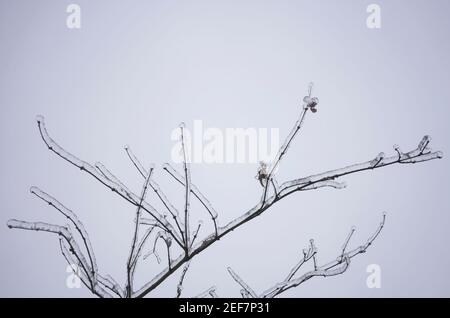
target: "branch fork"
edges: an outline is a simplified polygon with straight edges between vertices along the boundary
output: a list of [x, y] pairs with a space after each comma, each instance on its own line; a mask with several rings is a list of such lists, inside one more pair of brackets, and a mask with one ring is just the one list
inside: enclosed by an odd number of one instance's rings
[[[344, 189], [347, 183], [338, 180], [344, 176], [369, 170], [373, 170], [396, 164], [413, 164], [443, 158], [442, 151], [433, 152], [430, 147], [431, 138], [425, 135], [416, 148], [408, 152], [401, 151], [399, 145], [394, 145], [395, 154], [387, 157], [382, 151], [373, 159], [341, 168], [283, 182], [279, 184], [275, 175], [281, 161], [286, 155], [295, 138], [303, 126], [307, 113], [317, 111], [318, 98], [312, 96], [312, 83], [310, 85], [298, 118], [274, 160], [269, 164], [261, 163], [256, 177], [263, 188], [260, 200], [240, 216], [221, 227], [218, 223], [218, 212], [206, 197], [191, 180], [191, 168], [186, 144], [185, 125], [180, 125], [183, 162], [181, 174], [167, 162], [162, 169], [178, 184], [182, 185], [184, 192], [184, 203], [182, 211], [175, 207], [152, 176], [155, 167], [151, 165], [146, 169], [134, 154], [129, 146], [125, 146], [126, 153], [132, 164], [143, 179], [141, 195], [134, 194], [122, 181], [100, 162], [91, 165], [68, 152], [52, 139], [48, 133], [42, 116], [37, 116], [37, 124], [41, 138], [49, 150], [81, 171], [89, 175], [135, 208], [132, 241], [126, 267], [126, 282], [122, 288], [110, 275], [101, 275], [87, 231], [75, 213], [47, 193], [36, 187], [31, 187], [30, 192], [66, 218], [70, 224], [63, 226], [41, 222], [29, 222], [12, 219], [6, 224], [10, 228], [46, 232], [58, 235], [61, 252], [68, 263], [77, 265], [78, 270], [77, 274], [85, 286], [94, 294], [100, 297], [145, 297], [180, 268], [183, 268], [176, 292], [176, 298], [181, 295], [186, 274], [194, 257], [231, 232], [262, 214], [278, 202], [293, 193], [324, 188]], [[323, 265], [319, 264], [318, 251], [313, 239], [308, 248], [303, 250], [301, 259], [289, 272], [285, 279], [259, 294], [235, 272], [228, 268], [231, 277], [241, 286], [241, 297], [259, 297], [268, 298], [275, 297], [317, 276], [327, 277], [342, 274], [348, 269], [351, 259], [367, 250], [379, 235], [384, 226], [386, 217], [384, 213], [382, 221], [374, 234], [363, 244], [351, 250], [347, 250], [356, 228], [351, 229], [335, 259]], [[134, 289], [134, 274], [140, 259], [146, 259], [152, 254], [160, 264], [159, 251], [162, 247], [160, 241], [164, 242], [164, 247], [167, 253], [167, 266], [139, 288]], [[203, 234], [205, 228], [202, 220], [194, 227], [191, 223], [191, 202], [193, 198], [199, 201], [208, 214], [214, 229], [211, 234]], [[158, 211], [150, 202], [148, 198], [149, 191], [164, 205], [164, 211]], [[214, 286], [201, 293], [196, 297], [218, 297]], [[312, 263], [313, 270], [297, 275], [305, 263]], [[145, 247], [148, 243], [153, 245], [151, 251], [142, 256]], [[70, 225], [74, 226], [75, 232], [71, 230]]]

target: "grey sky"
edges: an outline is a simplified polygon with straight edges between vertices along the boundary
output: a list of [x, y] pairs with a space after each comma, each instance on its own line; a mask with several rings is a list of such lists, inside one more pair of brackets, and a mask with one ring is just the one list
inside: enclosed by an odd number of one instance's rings
[[[393, 154], [392, 144], [399, 144], [404, 151], [414, 149], [424, 134], [433, 136], [432, 147], [449, 155], [449, 82], [449, 1], [376, 1], [382, 8], [382, 29], [373, 30], [366, 27], [366, 6], [375, 1], [214, 1], [77, 1], [82, 11], [82, 29], [72, 31], [66, 27], [66, 7], [72, 1], [0, 1], [0, 44], [1, 175], [0, 252], [2, 263], [0, 296], [48, 296], [69, 297], [90, 296], [86, 289], [67, 289], [65, 281], [68, 274], [55, 235], [6, 229], [6, 221], [11, 218], [57, 222], [67, 222], [29, 193], [29, 186], [37, 185], [77, 212], [89, 231], [101, 270], [124, 282], [126, 257], [130, 245], [134, 210], [87, 176], [50, 153], [41, 142], [35, 122], [36, 114], [45, 116], [50, 134], [68, 150], [89, 162], [101, 161], [139, 193], [141, 180], [129, 162], [122, 147], [129, 143], [145, 164], [154, 163], [158, 166], [170, 160], [171, 132], [182, 120], [189, 126], [199, 118], [209, 127], [278, 128], [284, 137], [297, 117], [308, 82], [313, 81], [320, 101], [318, 112], [309, 117], [277, 174], [283, 181], [374, 158], [381, 151]], [[239, 296], [239, 288], [225, 270], [229, 265], [259, 292], [284, 278], [312, 236], [319, 247], [319, 262], [335, 258], [352, 224], [358, 228], [352, 244], [363, 243], [379, 224], [382, 210], [388, 212], [386, 228], [366, 254], [355, 258], [346, 274], [330, 278], [316, 278], [284, 295], [288, 297], [333, 296], [337, 297], [450, 296], [450, 280], [445, 270], [450, 266], [449, 238], [450, 218], [450, 173], [448, 158], [419, 164], [389, 167], [344, 178], [349, 187], [343, 190], [325, 189], [295, 194], [216, 244], [194, 260], [186, 277], [185, 296], [192, 296], [215, 284], [221, 296]], [[221, 213], [221, 225], [246, 211], [258, 201], [261, 189], [254, 177], [257, 167], [253, 164], [192, 164], [192, 179]], [[182, 204], [183, 191], [160, 170], [154, 174], [177, 204]], [[382, 288], [366, 288], [366, 266], [375, 263], [382, 267]], [[148, 280], [161, 269], [151, 261], [140, 267], [139, 284]], [[178, 273], [150, 296], [174, 296]]]

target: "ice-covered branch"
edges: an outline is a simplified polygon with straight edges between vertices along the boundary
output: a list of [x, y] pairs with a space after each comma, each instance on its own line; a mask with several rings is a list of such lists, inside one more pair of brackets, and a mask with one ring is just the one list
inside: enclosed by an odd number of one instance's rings
[[127, 194], [131, 193], [131, 191], [125, 186], [121, 180], [120, 180], [109, 170], [100, 162], [96, 162], [94, 165], [97, 170], [106, 178], [112, 182], [120, 186], [125, 192], [132, 201], [133, 199], [133, 197]]
[[176, 298], [179, 298], [181, 295], [183, 288], [183, 284], [185, 277], [186, 274], [189, 268], [190, 264], [190, 262], [186, 262], [188, 263], [185, 263], [183, 270], [181, 274], [179, 282], [177, 286], [177, 293]]
[[185, 131], [184, 133], [185, 128], [185, 124], [181, 123], [179, 128], [181, 132], [181, 143], [183, 155], [183, 166], [185, 182], [185, 197], [184, 218], [184, 222], [185, 228], [184, 227], [185, 240], [185, 250], [187, 256], [191, 247], [190, 243], [191, 241], [190, 232], [190, 208], [191, 186], [191, 182], [190, 161], [187, 149]]
[[324, 277], [342, 274], [348, 267], [350, 263], [350, 259], [359, 254], [366, 252], [367, 249], [379, 235], [385, 224], [386, 214], [383, 212], [382, 220], [374, 234], [368, 239], [366, 243], [348, 252], [346, 250], [350, 240], [356, 228], [353, 227], [347, 236], [342, 247], [342, 250], [339, 256], [334, 260], [324, 265], [320, 266], [314, 263], [314, 270], [308, 272], [293, 280], [294, 275], [303, 264], [310, 259], [315, 257], [317, 251], [314, 246], [314, 243], [311, 243], [311, 247], [308, 253], [304, 255], [303, 259], [293, 268], [287, 278], [281, 282], [270, 288], [261, 294], [260, 297], [265, 298], [272, 298], [286, 291], [291, 288], [296, 287], [313, 277], [318, 276], [322, 276]]
[[[356, 230], [354, 226], [353, 226], [350, 231], [342, 247], [341, 259], [343, 258], [349, 242], [355, 231]], [[383, 219], [384, 221], [384, 216]]]
[[103, 288], [104, 287], [114, 292], [117, 296], [122, 297], [120, 290], [116, 285], [110, 283], [110, 281], [97, 273], [97, 282], [100, 284], [95, 284], [92, 286], [89, 279], [84, 272], [79, 270], [79, 269], [83, 267], [78, 258], [74, 252], [72, 247], [68, 244], [66, 240], [61, 237], [59, 239], [60, 249], [63, 256], [71, 267], [75, 275], [80, 279], [83, 284], [95, 294], [100, 297], [105, 298], [111, 298], [114, 296], [112, 294]]
[[314, 269], [317, 270], [318, 266], [317, 261], [317, 248], [314, 243], [314, 240], [312, 239], [310, 239], [310, 246], [311, 250], [315, 251], [312, 256], [313, 260]]
[[216, 286], [212, 286], [205, 291], [201, 293], [194, 297], [195, 298], [205, 298], [209, 297], [214, 298], [218, 298], [218, 296], [216, 292], [217, 288]]
[[[95, 167], [71, 154], [56, 143], [50, 136], [47, 131], [43, 116], [37, 116], [37, 121], [40, 134], [42, 139], [47, 146], [49, 150], [81, 170], [89, 174], [111, 190], [135, 206], [139, 205], [140, 197], [124, 188], [119, 184], [107, 177]], [[180, 245], [182, 246], [181, 239], [169, 222], [152, 206], [144, 200], [142, 203], [142, 209], [147, 212], [160, 223], [175, 240]]]
[[85, 257], [74, 238], [68, 225], [66, 226], [62, 226], [41, 222], [30, 222], [12, 219], [7, 222], [7, 226], [11, 229], [19, 229], [37, 231], [42, 231], [57, 234], [65, 240], [70, 247], [70, 250], [76, 258], [82, 269], [87, 277], [89, 281], [89, 286], [92, 291], [96, 285], [96, 281], [94, 277], [94, 273], [92, 269], [87, 262]]
[[[283, 197], [292, 193], [292, 192], [306, 190], [317, 187], [322, 184], [326, 184], [331, 181], [342, 176], [367, 170], [371, 170], [391, 165], [397, 163], [405, 164], [410, 163], [416, 163], [435, 159], [439, 159], [443, 157], [442, 151], [432, 152], [423, 148], [424, 140], [429, 142], [430, 138], [426, 135], [419, 145], [419, 147], [407, 153], [397, 153], [397, 155], [385, 157], [384, 153], [380, 153], [376, 158], [362, 163], [352, 165], [342, 168], [333, 170], [303, 178], [297, 179], [283, 183], [281, 186], [280, 197]], [[399, 149], [397, 145], [395, 149]]]
[[[273, 195], [260, 202], [239, 217], [231, 221], [226, 225], [217, 229], [217, 234], [211, 234], [193, 246], [190, 257], [185, 258], [181, 258], [173, 263], [173, 268], [176, 269], [184, 262], [195, 256], [232, 231], [245, 224], [254, 218], [262, 214], [276, 203], [285, 197], [295, 192], [328, 186], [337, 188], [341, 188], [345, 185], [342, 183], [337, 183], [333, 179], [349, 174], [363, 171], [376, 169], [397, 163], [413, 163], [442, 158], [442, 152], [433, 152], [428, 148], [423, 146], [423, 140], [419, 145], [418, 149], [405, 153], [398, 154], [392, 157], [386, 157], [379, 154], [376, 158], [360, 164], [353, 165], [304, 178], [294, 180], [286, 182], [280, 185], [278, 195]], [[173, 271], [166, 271], [160, 273], [155, 279], [144, 285], [142, 289], [137, 292], [137, 296], [142, 297], [155, 288], [167, 277], [171, 275]], [[164, 169], [177, 179], [180, 183], [184, 184], [183, 179], [178, 176], [176, 171], [170, 165], [166, 164]], [[429, 141], [429, 136], [422, 139]]]
[[[177, 209], [169, 200], [165, 194], [161, 189], [158, 183], [152, 179], [150, 181], [150, 185], [152, 189], [163, 204], [174, 220], [177, 227], [181, 235], [184, 244], [184, 232], [182, 226], [181, 220], [179, 220], [179, 213]], [[124, 148], [130, 160], [136, 168], [142, 177], [145, 179], [148, 174], [147, 170], [146, 170], [138, 159], [132, 151], [130, 146], [126, 145]]]
[[[191, 181], [189, 160], [183, 124], [180, 128], [183, 154], [183, 173], [180, 173], [167, 163], [163, 169], [184, 187], [184, 217], [179, 213], [155, 181], [151, 179], [151, 169], [147, 171], [127, 146], [125, 149], [131, 161], [145, 181], [141, 195], [137, 195], [131, 191], [109, 170], [99, 162], [92, 165], [76, 157], [62, 148], [48, 135], [42, 115], [37, 117], [39, 132], [49, 150], [79, 169], [89, 174], [102, 184], [136, 207], [135, 229], [129, 257], [127, 261], [127, 283], [125, 292], [110, 276], [100, 276], [88, 236], [82, 224], [73, 212], [65, 207], [55, 199], [37, 188], [32, 188], [32, 192], [68, 218], [75, 226], [83, 241], [89, 260], [84, 256], [72, 234], [69, 226], [61, 226], [39, 222], [34, 223], [12, 220], [8, 222], [8, 227], [30, 230], [51, 232], [59, 235], [62, 252], [67, 261], [80, 267], [79, 276], [83, 283], [95, 294], [101, 297], [143, 297], [155, 289], [180, 268], [185, 265], [177, 290], [177, 297], [181, 294], [182, 286], [189, 262], [195, 257], [227, 234], [259, 216], [279, 201], [294, 192], [310, 190], [326, 187], [342, 189], [346, 184], [335, 180], [343, 176], [367, 170], [373, 170], [397, 163], [402, 164], [417, 163], [442, 158], [442, 152], [432, 152], [429, 146], [431, 138], [425, 135], [415, 150], [404, 153], [395, 145], [395, 155], [389, 157], [382, 153], [369, 161], [278, 184], [275, 177], [276, 171], [303, 125], [306, 114], [309, 110], [314, 114], [317, 110], [318, 99], [311, 94], [312, 86], [310, 86], [298, 119], [283, 144], [269, 169], [259, 169], [258, 178], [263, 188], [262, 198], [254, 206], [221, 228], [217, 223], [218, 213], [207, 199]], [[304, 250], [303, 257], [290, 271], [285, 280], [263, 293], [258, 297], [274, 297], [287, 290], [294, 287], [315, 276], [329, 276], [341, 274], [348, 268], [351, 258], [366, 251], [384, 228], [385, 215], [375, 233], [362, 245], [348, 252], [348, 246], [354, 232], [353, 228], [347, 237], [336, 259], [322, 266], [318, 265], [317, 248], [312, 240], [308, 250]], [[168, 262], [167, 267], [136, 291], [131, 287], [135, 270], [144, 246], [150, 237], [154, 238], [152, 252], [160, 262], [155, 248], [160, 239], [166, 243]], [[192, 193], [208, 212], [214, 224], [214, 232], [199, 241], [198, 234], [202, 227], [201, 222], [191, 236], [189, 220]], [[145, 198], [147, 186], [151, 187], [168, 212], [172, 215], [175, 224], [168, 222], [166, 213], [159, 213]], [[235, 273], [229, 268], [230, 275], [242, 286], [241, 293], [243, 297], [255, 297], [259, 296]], [[177, 257], [171, 259], [171, 249], [172, 239], [185, 251]], [[304, 264], [313, 261], [314, 269], [296, 278], [297, 274]], [[216, 296], [214, 287], [198, 296]], [[139, 241], [140, 225], [149, 226]], [[140, 213], [144, 211], [150, 215], [149, 219], [144, 218]], [[153, 236], [155, 228], [162, 230]], [[273, 194], [268, 191], [273, 186]]]
[[[267, 181], [271, 180], [274, 173], [278, 167], [281, 161], [286, 154], [289, 148], [302, 126], [307, 112], [309, 110], [315, 112], [315, 108], [318, 103], [318, 98], [311, 98], [313, 84], [310, 83], [308, 91], [308, 95], [303, 99], [304, 103], [299, 117], [293, 128], [292, 128], [285, 141], [279, 150], [270, 168], [266, 178]], [[263, 205], [266, 200], [269, 186], [269, 182], [266, 182], [265, 185], [262, 200], [261, 199]]]
[[152, 227], [147, 228], [145, 232], [138, 245], [137, 246], [136, 251], [132, 260], [132, 271], [131, 269], [132, 275], [133, 275], [139, 258], [145, 245], [145, 244], [155, 228], [157, 227], [153, 226], [150, 226]]
[[230, 274], [235, 281], [244, 289], [244, 291], [252, 297], [255, 298], [258, 296], [248, 284], [244, 282], [244, 280], [229, 267], [227, 269]]
[[37, 187], [34, 186], [30, 188], [30, 192], [36, 196], [41, 199], [49, 205], [53, 207], [73, 223], [76, 229], [80, 235], [82, 239], [88, 255], [91, 267], [91, 271], [95, 283], [96, 278], [96, 274], [98, 270], [95, 255], [88, 234], [83, 224], [76, 215], [75, 213], [66, 207], [53, 197], [45, 192], [41, 190]]
[[[218, 227], [217, 223], [218, 213], [214, 208], [209, 201], [191, 181], [190, 191], [199, 201], [207, 211], [211, 217], [214, 225], [215, 231], [215, 235], [218, 236]], [[184, 186], [186, 185], [186, 181], [184, 177], [174, 168], [168, 163], [163, 165], [163, 169], [177, 181]]]
[[350, 263], [350, 258], [345, 255], [343, 261], [339, 263], [340, 266], [332, 269], [326, 270], [318, 270], [320, 269], [310, 271], [304, 274], [298, 278], [291, 280], [287, 282], [284, 282], [276, 286], [260, 295], [260, 298], [272, 298], [287, 290], [291, 288], [296, 287], [313, 277], [321, 276], [324, 277], [335, 276], [344, 273], [347, 269]]
[[310, 245], [310, 248], [307, 250], [303, 250], [303, 256], [301, 260], [292, 268], [285, 280], [286, 281], [288, 281], [292, 279], [292, 278], [304, 264], [310, 260], [317, 252], [317, 250], [312, 248]]
[[168, 269], [170, 271], [172, 267], [172, 261], [170, 253], [170, 248], [172, 243], [171, 239], [172, 238], [165, 233], [167, 232], [162, 231], [158, 232], [154, 241], [153, 252], [154, 254], [156, 250], [157, 242], [161, 239], [163, 240], [165, 244], [167, 249]]
[[198, 223], [197, 229], [194, 231], [193, 238], [190, 244], [190, 247], [191, 249], [197, 237], [202, 225], [203, 225], [203, 221], [201, 219]]
[[145, 180], [144, 184], [142, 188], [141, 198], [138, 206], [136, 212], [136, 216], [135, 225], [132, 243], [127, 264], [127, 297], [131, 297], [133, 290], [132, 291], [133, 285], [133, 261], [135, 257], [135, 250], [138, 239], [142, 203], [145, 199], [147, 192], [148, 187], [154, 167], [150, 167], [149, 172]]

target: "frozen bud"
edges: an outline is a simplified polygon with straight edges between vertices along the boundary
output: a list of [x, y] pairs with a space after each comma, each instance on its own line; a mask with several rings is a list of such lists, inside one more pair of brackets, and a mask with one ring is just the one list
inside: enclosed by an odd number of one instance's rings
[[317, 112], [316, 106], [318, 105], [319, 99], [316, 97], [305, 96], [303, 100], [305, 104], [305, 107], [310, 109], [313, 113]]
[[267, 180], [268, 176], [268, 168], [266, 163], [262, 161], [260, 161], [260, 165], [258, 169], [256, 178], [258, 179], [260, 183], [263, 187], [265, 186], [264, 181]]

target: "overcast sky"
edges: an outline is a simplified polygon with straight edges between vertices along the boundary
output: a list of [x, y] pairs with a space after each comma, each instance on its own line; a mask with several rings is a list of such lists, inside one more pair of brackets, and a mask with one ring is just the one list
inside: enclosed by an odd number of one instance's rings
[[[29, 186], [37, 185], [77, 212], [89, 232], [101, 272], [110, 274], [124, 284], [125, 268], [132, 232], [135, 209], [89, 177], [48, 151], [40, 139], [35, 119], [37, 114], [45, 115], [48, 131], [63, 147], [90, 163], [101, 161], [137, 193], [143, 183], [122, 148], [129, 143], [144, 164], [156, 164], [155, 178], [181, 210], [183, 206], [183, 189], [162, 171], [161, 164], [171, 161], [171, 133], [182, 120], [192, 130], [195, 120], [201, 120], [205, 128], [255, 128], [278, 128], [282, 139], [296, 120], [309, 82], [315, 82], [314, 95], [320, 99], [317, 112], [309, 116], [276, 175], [280, 182], [375, 158], [380, 151], [393, 155], [392, 145], [397, 144], [405, 151], [414, 149], [425, 134], [433, 136], [431, 147], [448, 155], [450, 146], [449, 109], [450, 1], [375, 1], [381, 7], [381, 29], [369, 29], [366, 24], [368, 1], [148, 1], [76, 0], [81, 9], [81, 29], [69, 29], [66, 24], [68, 1], [0, 1], [0, 109], [1, 113], [0, 218], [1, 296], [41, 296], [72, 297], [90, 296], [89, 290], [66, 287], [67, 269], [55, 235], [7, 229], [6, 222], [11, 218], [64, 224], [68, 221], [29, 193]], [[296, 263], [312, 237], [319, 248], [318, 263], [334, 260], [343, 242], [353, 224], [357, 229], [350, 246], [362, 245], [380, 223], [382, 211], [387, 211], [386, 227], [367, 253], [354, 258], [346, 274], [329, 278], [315, 278], [282, 295], [286, 297], [357, 297], [450, 296], [450, 279], [446, 270], [450, 265], [449, 235], [450, 221], [450, 173], [448, 157], [414, 165], [396, 165], [342, 178], [349, 186], [344, 190], [324, 189], [293, 194], [251, 222], [233, 232], [192, 260], [182, 295], [193, 296], [216, 284], [220, 296], [240, 296], [239, 287], [225, 270], [229, 265], [259, 293], [282, 280]], [[221, 226], [257, 204], [262, 190], [256, 179], [257, 163], [212, 164], [193, 163], [192, 179], [219, 212]], [[163, 269], [151, 257], [140, 265], [136, 286], [142, 285]], [[169, 297], [175, 296], [178, 272], [148, 296]], [[377, 263], [381, 270], [381, 288], [367, 288], [368, 265]], [[205, 211], [195, 202], [192, 210], [207, 223], [201, 236], [212, 230]]]

